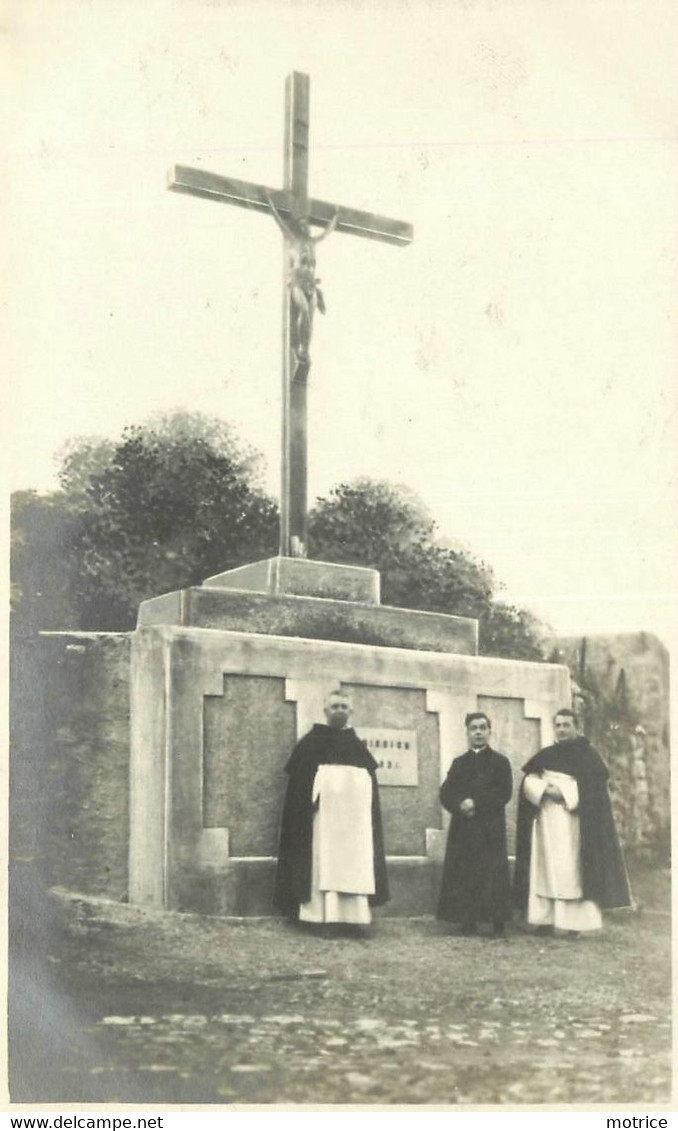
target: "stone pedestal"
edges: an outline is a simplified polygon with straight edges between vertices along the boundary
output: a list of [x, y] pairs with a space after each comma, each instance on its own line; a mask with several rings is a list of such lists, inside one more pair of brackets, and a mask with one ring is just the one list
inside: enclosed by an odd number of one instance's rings
[[378, 603], [379, 579], [378, 571], [299, 559], [277, 558], [242, 567], [209, 579], [202, 585], [164, 595], [142, 602], [137, 626], [168, 625], [297, 637], [470, 654], [477, 654], [478, 628], [475, 619], [383, 606]]
[[203, 583], [203, 587], [222, 589], [240, 589], [273, 595], [281, 594], [327, 598], [378, 605], [380, 601], [380, 576], [378, 570], [362, 567], [324, 562], [306, 559], [278, 556], [273, 558], [245, 565], [208, 578]]
[[[465, 750], [464, 714], [482, 708], [494, 719], [494, 744], [512, 758], [516, 770], [539, 746], [551, 740], [550, 719], [556, 708], [569, 701], [569, 675], [564, 667], [477, 657], [477, 624], [467, 619], [381, 607], [372, 572], [294, 559], [275, 559], [210, 579], [204, 586], [143, 603], [132, 647], [132, 677], [130, 898], [133, 902], [197, 912], [238, 915], [269, 915], [285, 776], [282, 770], [296, 740], [320, 720], [325, 691], [339, 683], [352, 693], [353, 725], [379, 761], [385, 841], [393, 899], [380, 913], [398, 915], [434, 913], [446, 824], [438, 799], [438, 788], [453, 756]], [[338, 600], [336, 590], [350, 591], [358, 600]]]

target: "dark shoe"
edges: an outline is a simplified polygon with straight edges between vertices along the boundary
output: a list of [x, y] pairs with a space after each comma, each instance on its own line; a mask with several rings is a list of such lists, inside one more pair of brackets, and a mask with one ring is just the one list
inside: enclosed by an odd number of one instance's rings
[[544, 925], [536, 928], [535, 935], [540, 936], [554, 936], [554, 927], [551, 925]]
[[573, 941], [579, 939], [580, 935], [580, 932], [576, 930], [567, 930], [563, 932], [563, 937], [568, 940]]
[[474, 922], [468, 922], [461, 925], [457, 933], [462, 936], [474, 936], [478, 934], [477, 924]]
[[337, 925], [333, 923], [317, 922], [307, 924], [309, 934], [313, 937], [320, 939], [333, 939], [337, 937]]
[[505, 925], [504, 921], [497, 920], [493, 922], [491, 932], [491, 937], [501, 937], [505, 936]]
[[370, 930], [368, 925], [356, 924], [350, 924], [336, 924], [336, 934], [341, 937], [357, 939], [362, 940], [366, 940], [370, 938]]

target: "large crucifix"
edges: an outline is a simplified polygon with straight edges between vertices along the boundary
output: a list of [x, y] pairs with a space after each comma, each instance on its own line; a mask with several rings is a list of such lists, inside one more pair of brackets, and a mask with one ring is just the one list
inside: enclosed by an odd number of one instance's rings
[[[334, 231], [404, 246], [413, 241], [412, 227], [407, 223], [309, 198], [308, 179], [310, 82], [307, 75], [294, 72], [286, 79], [284, 189], [273, 189], [183, 166], [173, 166], [169, 176], [170, 189], [267, 213], [275, 219], [284, 236], [284, 259], [282, 444], [280, 527], [280, 556], [305, 557], [307, 540], [307, 383], [310, 366], [309, 348], [315, 307], [324, 310], [324, 302], [315, 277], [315, 243]], [[310, 236], [310, 225], [325, 229], [319, 236]]]

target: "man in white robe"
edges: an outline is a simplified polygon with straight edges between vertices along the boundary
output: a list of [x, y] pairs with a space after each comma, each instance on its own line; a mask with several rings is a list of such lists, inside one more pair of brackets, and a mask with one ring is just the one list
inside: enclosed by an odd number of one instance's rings
[[326, 724], [318, 724], [299, 742], [285, 768], [289, 778], [283, 811], [274, 897], [275, 907], [302, 922], [317, 924], [350, 924], [362, 927], [371, 922], [371, 907], [389, 899], [376, 773], [377, 763], [348, 723], [351, 712], [350, 698], [338, 687], [327, 695], [324, 707]]
[[317, 806], [313, 821], [311, 888], [310, 899], [299, 905], [299, 921], [320, 923], [336, 922], [366, 925], [372, 920], [367, 896], [375, 893], [372, 823], [372, 781], [366, 769], [344, 765], [320, 765], [315, 775], [312, 799]]
[[602, 928], [601, 907], [617, 907], [630, 905], [630, 895], [607, 792], [607, 771], [599, 755], [586, 739], [578, 734], [575, 715], [568, 707], [558, 712], [554, 719], [555, 745], [542, 750], [525, 765], [519, 805], [516, 862], [516, 890], [527, 911], [527, 922], [541, 934], [552, 934], [558, 929], [570, 937]]
[[525, 797], [540, 810], [533, 824], [527, 921], [539, 929], [545, 927], [578, 932], [602, 928], [602, 915], [596, 903], [583, 898], [580, 858], [580, 824], [577, 810], [579, 802], [577, 781], [569, 775], [552, 771], [543, 776], [534, 774], [526, 775], [523, 787]]

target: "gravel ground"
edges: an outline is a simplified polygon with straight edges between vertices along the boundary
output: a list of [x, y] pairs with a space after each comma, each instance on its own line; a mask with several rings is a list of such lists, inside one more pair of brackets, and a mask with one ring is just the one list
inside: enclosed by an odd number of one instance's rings
[[433, 919], [375, 921], [369, 939], [319, 938], [274, 919], [238, 921], [150, 911], [61, 892], [42, 899], [39, 937], [24, 924], [14, 941], [11, 983], [10, 1077], [12, 1102], [175, 1103], [412, 1104], [668, 1104], [671, 1092], [670, 927], [667, 872], [634, 878], [646, 905], [641, 913], [608, 915], [603, 935], [575, 941], [537, 938], [514, 926], [505, 939], [451, 937]]

